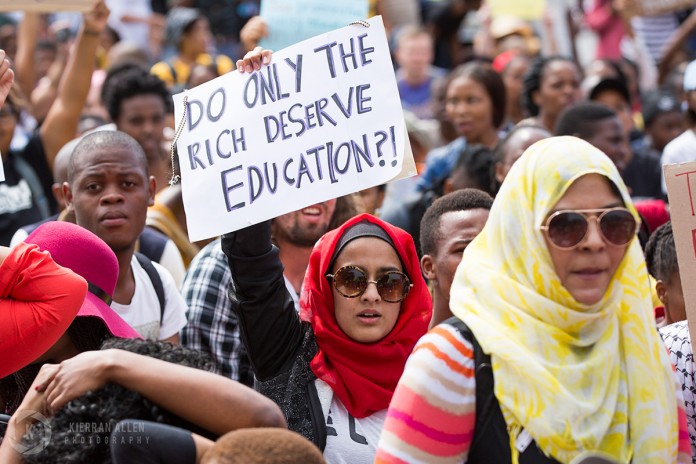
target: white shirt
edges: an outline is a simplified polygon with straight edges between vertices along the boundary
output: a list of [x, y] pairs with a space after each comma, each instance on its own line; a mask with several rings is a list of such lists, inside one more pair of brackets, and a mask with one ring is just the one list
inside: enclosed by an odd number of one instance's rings
[[[318, 378], [315, 382], [326, 421], [327, 440], [323, 455], [328, 464], [373, 464], [380, 435], [386, 418], [387, 408], [364, 418], [354, 418], [347, 410], [338, 397], [334, 395], [329, 386], [323, 381]], [[333, 396], [328, 403], [327, 395]]]
[[135, 256], [132, 257], [131, 266], [135, 279], [135, 290], [130, 304], [122, 304], [112, 301], [111, 308], [115, 311], [145, 339], [166, 339], [178, 333], [187, 323], [187, 307], [185, 301], [178, 291], [173, 279], [169, 272], [156, 262], [152, 263], [159, 274], [163, 284], [165, 299], [165, 308], [164, 315], [161, 321], [160, 306], [154, 287], [147, 273], [140, 265]]
[[[662, 158], [662, 165], [673, 164], [677, 164], [696, 160], [696, 135], [692, 129], [688, 129], [666, 145], [663, 151]], [[664, 193], [667, 193], [665, 180], [664, 179], [664, 172], [663, 170], [662, 181], [662, 189]]]

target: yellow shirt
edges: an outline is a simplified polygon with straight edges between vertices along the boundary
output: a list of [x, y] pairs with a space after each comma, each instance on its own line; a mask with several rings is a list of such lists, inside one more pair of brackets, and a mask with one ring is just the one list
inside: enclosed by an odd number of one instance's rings
[[[191, 66], [177, 57], [175, 57], [168, 61], [161, 61], [152, 66], [151, 73], [157, 76], [164, 81], [167, 86], [171, 88], [176, 85], [185, 86], [190, 74]], [[224, 55], [218, 55], [214, 58], [217, 69], [218, 76], [224, 74], [234, 69], [234, 64], [230, 58]], [[210, 67], [213, 63], [213, 57], [208, 54], [200, 54], [196, 60], [196, 64]]]

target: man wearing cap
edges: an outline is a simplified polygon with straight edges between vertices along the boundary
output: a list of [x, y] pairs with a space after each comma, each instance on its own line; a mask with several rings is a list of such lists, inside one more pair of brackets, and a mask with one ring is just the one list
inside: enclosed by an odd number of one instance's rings
[[[589, 93], [589, 100], [602, 104], [612, 110], [619, 121], [625, 135], [626, 151], [630, 152], [624, 168], [620, 169], [622, 177], [631, 192], [632, 198], [661, 198], [661, 167], [659, 157], [646, 147], [642, 146], [638, 141], [640, 134], [635, 128], [633, 118], [630, 94], [627, 86], [623, 81], [613, 78], [605, 78], [596, 83]], [[597, 120], [594, 125], [598, 129], [607, 122]]]
[[671, 91], [664, 90], [657, 90], [646, 94], [643, 99], [642, 109], [645, 137], [644, 143], [659, 156], [661, 157], [666, 145], [680, 135], [683, 130], [683, 118], [680, 103]]
[[[662, 159], [662, 164], [677, 164], [696, 160], [696, 60], [693, 60], [686, 68], [683, 81], [683, 86], [687, 99], [687, 120], [688, 128], [680, 135], [665, 146]], [[663, 192], [666, 196], [667, 191], [663, 174], [662, 183]]]

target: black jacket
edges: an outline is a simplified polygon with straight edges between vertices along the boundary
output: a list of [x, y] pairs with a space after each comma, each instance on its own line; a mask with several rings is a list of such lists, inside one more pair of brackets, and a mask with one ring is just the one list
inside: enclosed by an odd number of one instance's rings
[[270, 221], [222, 236], [222, 249], [227, 257], [232, 276], [229, 294], [233, 309], [239, 320], [242, 341], [246, 346], [256, 378], [255, 386], [257, 390], [277, 403], [285, 415], [289, 429], [299, 433], [314, 443], [323, 451], [326, 443], [326, 429], [324, 417], [315, 385], [316, 377], [309, 366], [318, 349], [313, 332], [309, 324], [300, 320], [291, 297], [286, 288], [278, 249], [271, 244]]

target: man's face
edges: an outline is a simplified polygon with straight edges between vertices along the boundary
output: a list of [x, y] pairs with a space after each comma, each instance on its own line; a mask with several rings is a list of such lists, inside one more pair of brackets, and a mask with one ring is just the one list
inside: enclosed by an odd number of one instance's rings
[[623, 172], [632, 157], [628, 144], [628, 140], [618, 117], [612, 117], [597, 122], [592, 136], [586, 140], [597, 148], [605, 153], [614, 163], [619, 171]]
[[646, 127], [646, 133], [650, 136], [652, 143], [654, 149], [661, 153], [666, 145], [683, 132], [683, 119], [679, 110], [662, 113], [655, 117], [649, 127]]
[[427, 34], [416, 36], [403, 39], [397, 50], [396, 57], [398, 62], [408, 73], [421, 76], [425, 76], [433, 58], [433, 48], [431, 39]]
[[124, 99], [121, 103], [121, 111], [116, 123], [118, 130], [123, 131], [135, 139], [141, 146], [145, 152], [148, 160], [158, 159], [161, 155], [161, 148], [165, 119], [165, 105], [161, 97], [155, 94], [143, 94]]
[[467, 210], [447, 212], [440, 217], [440, 236], [435, 253], [429, 257], [431, 263], [426, 270], [426, 277], [436, 282], [436, 289], [441, 295], [444, 301], [448, 301], [452, 282], [457, 268], [461, 261], [466, 248], [481, 231], [485, 225], [489, 215], [489, 210], [481, 208]]
[[140, 158], [128, 148], [120, 146], [114, 147], [102, 147], [90, 153], [82, 153], [76, 163], [79, 168], [74, 174], [71, 185], [64, 184], [64, 189], [69, 209], [73, 209], [76, 216], [77, 224], [94, 233], [107, 243], [116, 252], [123, 251], [133, 247], [145, 224], [147, 208], [153, 204], [155, 188], [154, 178], [146, 176], [146, 171]]
[[274, 219], [274, 233], [276, 242], [286, 242], [297, 246], [308, 247], [312, 247], [316, 242], [327, 230], [335, 209], [336, 204], [336, 200], [335, 199], [316, 204], [300, 210], [282, 215]]

